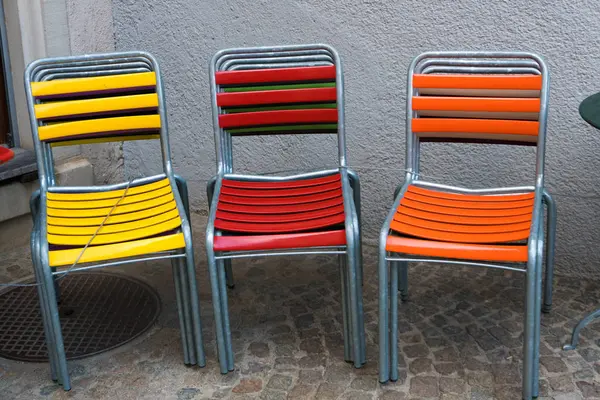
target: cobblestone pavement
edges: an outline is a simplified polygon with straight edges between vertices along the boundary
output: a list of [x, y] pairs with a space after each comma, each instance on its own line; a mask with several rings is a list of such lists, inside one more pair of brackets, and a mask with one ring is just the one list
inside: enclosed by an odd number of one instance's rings
[[[336, 259], [325, 257], [273, 258], [234, 262], [236, 287], [229, 295], [236, 370], [226, 376], [219, 373], [215, 352], [212, 308], [204, 255], [198, 254], [197, 262], [208, 364], [204, 369], [183, 366], [170, 270], [168, 263], [145, 264], [125, 270], [158, 288], [164, 304], [158, 323], [147, 334], [120, 348], [101, 355], [69, 362], [74, 387], [68, 394], [51, 382], [47, 364], [23, 363], [0, 359], [0, 399], [91, 399], [205, 399], [212, 398], [251, 399], [520, 399], [523, 295], [523, 275], [483, 269], [413, 265], [410, 270], [410, 301], [400, 305], [400, 378], [398, 382], [379, 385], [377, 375], [377, 286], [374, 249], [365, 245], [365, 313], [368, 363], [360, 370], [343, 361], [339, 280]], [[577, 319], [600, 304], [600, 281], [557, 277], [555, 284], [555, 305], [551, 314], [542, 316], [541, 398], [558, 400], [600, 397], [600, 324], [592, 325], [584, 331], [579, 349], [567, 353], [561, 349]], [[4, 251], [0, 267], [0, 281], [5, 282], [30, 274], [30, 258], [26, 247]], [[199, 242], [203, 235], [200, 226], [194, 236]]]

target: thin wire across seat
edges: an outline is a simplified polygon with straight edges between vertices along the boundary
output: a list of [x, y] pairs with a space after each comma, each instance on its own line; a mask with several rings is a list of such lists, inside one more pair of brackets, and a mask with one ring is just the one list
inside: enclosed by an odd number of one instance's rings
[[[404, 184], [396, 191], [394, 203], [380, 233], [379, 278], [380, 284], [379, 325], [379, 381], [398, 380], [398, 288], [404, 301], [408, 295], [408, 262], [428, 262], [489, 267], [523, 272], [527, 274], [524, 347], [523, 398], [528, 399], [538, 396], [540, 315], [542, 304], [542, 252], [544, 244], [542, 207], [545, 201], [548, 207], [548, 232], [546, 300], [550, 306], [555, 222], [554, 201], [544, 189], [544, 159], [548, 93], [548, 72], [541, 58], [530, 53], [456, 52], [436, 52], [419, 55], [410, 66], [408, 76], [407, 113], [406, 174]], [[420, 176], [420, 143], [429, 141], [446, 142], [487, 143], [536, 146], [536, 179], [533, 186], [483, 189], [469, 189], [424, 181]]]
[[[34, 222], [31, 241], [34, 266], [51, 367], [51, 377], [69, 391], [70, 383], [57, 307], [57, 281], [71, 272], [152, 260], [172, 259], [185, 364], [205, 365], [191, 237], [186, 182], [173, 174], [171, 162], [162, 82], [157, 62], [151, 55], [141, 52], [127, 52], [35, 60], [25, 71], [25, 86], [37, 159], [40, 187], [30, 201]], [[141, 178], [118, 184], [101, 186], [63, 187], [56, 181], [52, 151], [54, 147], [126, 140], [159, 140], [163, 158], [163, 172], [159, 175]]]
[[[226, 373], [234, 368], [229, 323], [226, 285], [234, 286], [230, 259], [274, 255], [328, 254], [339, 255], [343, 298], [344, 340], [345, 359], [359, 368], [365, 360], [361, 286], [362, 276], [360, 245], [360, 196], [358, 176], [347, 168], [344, 127], [343, 80], [341, 63], [337, 51], [326, 45], [290, 46], [229, 49], [218, 52], [211, 61], [210, 73], [217, 160], [217, 175], [207, 187], [211, 207], [206, 242], [217, 329], [217, 341], [221, 372]], [[338, 139], [338, 168], [290, 176], [277, 176], [236, 174], [233, 169], [232, 137], [286, 134], [335, 134]]]

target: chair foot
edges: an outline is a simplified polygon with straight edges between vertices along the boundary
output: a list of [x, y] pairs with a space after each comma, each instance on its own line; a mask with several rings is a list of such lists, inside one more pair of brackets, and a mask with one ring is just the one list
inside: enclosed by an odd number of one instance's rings
[[549, 304], [550, 305], [544, 304], [542, 308], [542, 312], [546, 314], [549, 314], [551, 311], [552, 306], [553, 305]]

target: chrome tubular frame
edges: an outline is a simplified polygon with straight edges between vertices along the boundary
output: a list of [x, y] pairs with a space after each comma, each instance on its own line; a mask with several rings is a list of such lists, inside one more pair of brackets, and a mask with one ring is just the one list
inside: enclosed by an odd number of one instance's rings
[[[394, 203], [380, 232], [379, 263], [379, 381], [398, 380], [397, 327], [398, 294], [394, 291], [399, 289], [401, 298], [405, 300], [408, 295], [408, 262], [430, 262], [444, 264], [456, 264], [496, 268], [526, 273], [524, 354], [523, 383], [523, 398], [528, 400], [539, 395], [539, 361], [540, 313], [544, 295], [544, 307], [548, 312], [551, 305], [555, 229], [556, 225], [556, 211], [553, 199], [544, 189], [544, 167], [549, 77], [546, 65], [540, 57], [534, 54], [518, 52], [428, 52], [415, 58], [408, 69], [406, 119], [406, 173], [404, 183], [396, 191]], [[412, 78], [414, 74], [434, 73], [473, 73], [534, 74], [542, 76], [542, 88], [540, 93], [541, 107], [539, 115], [539, 127], [536, 156], [536, 178], [534, 186], [482, 189], [469, 189], [422, 181], [419, 176], [420, 140], [412, 131], [412, 119], [416, 116], [412, 109], [412, 97], [418, 93], [413, 87]], [[526, 266], [512, 265], [499, 265], [492, 263], [417, 257], [409, 255], [391, 254], [386, 251], [386, 242], [394, 215], [409, 185], [435, 188], [457, 193], [483, 194], [487, 195], [534, 192], [534, 206], [528, 242], [528, 261]], [[548, 209], [548, 245], [546, 249], [547, 260], [545, 293], [542, 292], [542, 253], [544, 245], [544, 220], [542, 210], [544, 202]]]
[[[344, 336], [344, 352], [346, 361], [352, 361], [357, 369], [366, 361], [362, 305], [362, 265], [360, 227], [360, 186], [357, 174], [347, 167], [344, 121], [344, 92], [341, 60], [336, 50], [326, 44], [227, 49], [220, 51], [213, 57], [209, 70], [217, 168], [217, 175], [206, 185], [210, 208], [206, 237], [206, 245], [216, 323], [218, 353], [221, 373], [226, 373], [234, 369], [226, 286], [233, 287], [231, 260], [235, 258], [316, 254], [339, 255], [343, 296]], [[335, 65], [338, 119], [338, 168], [287, 176], [272, 176], [235, 174], [233, 168], [232, 135], [219, 127], [220, 109], [217, 104], [217, 94], [220, 89], [216, 83], [215, 72], [222, 71], [259, 69], [319, 65]], [[345, 216], [346, 248], [328, 248], [310, 247], [302, 249], [291, 249], [250, 252], [214, 252], [214, 237], [223, 234], [214, 228], [217, 206], [223, 179], [262, 181], [286, 181], [326, 176], [339, 173], [341, 177]]]
[[[185, 181], [174, 175], [171, 160], [163, 85], [158, 64], [152, 55], [144, 52], [121, 52], [115, 53], [41, 59], [30, 63], [25, 72], [24, 82], [37, 161], [40, 189], [33, 194], [30, 203], [34, 225], [31, 237], [32, 255], [50, 360], [52, 380], [57, 380], [67, 391], [71, 387], [57, 307], [57, 286], [54, 276], [60, 277], [67, 273], [136, 262], [163, 259], [172, 259], [185, 363], [204, 366], [205, 362], [192, 245], [191, 229], [189, 220], [187, 191]], [[113, 185], [97, 186], [63, 187], [56, 183], [51, 145], [40, 140], [38, 134], [39, 122], [36, 118], [34, 108], [36, 101], [31, 92], [31, 83], [57, 79], [91, 77], [155, 71], [157, 81], [158, 111], [161, 119], [160, 138], [163, 166], [162, 174]], [[185, 242], [185, 248], [178, 252], [159, 252], [140, 257], [78, 267], [74, 265], [66, 270], [58, 271], [49, 267], [49, 245], [47, 239], [47, 220], [46, 201], [48, 192], [72, 193], [77, 192], [102, 192], [132, 187], [153, 182], [166, 177], [169, 181], [182, 222], [181, 229]]]

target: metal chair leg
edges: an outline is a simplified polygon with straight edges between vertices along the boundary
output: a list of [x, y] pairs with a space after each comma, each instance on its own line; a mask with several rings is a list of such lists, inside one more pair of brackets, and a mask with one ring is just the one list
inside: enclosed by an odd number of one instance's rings
[[348, 362], [352, 362], [352, 352], [350, 342], [351, 335], [350, 330], [350, 323], [349, 318], [350, 314], [349, 309], [348, 280], [348, 276], [346, 262], [346, 255], [339, 255], [339, 265], [341, 285], [341, 296], [343, 332], [344, 350], [344, 359]]
[[[196, 354], [197, 364], [203, 368], [206, 364], [206, 360], [203, 345], [202, 330], [197, 285], [195, 271], [194, 256], [191, 241], [186, 240], [186, 246], [185, 250], [186, 254], [185, 260], [187, 269], [187, 278], [189, 290], [190, 303], [192, 316], [192, 323], [195, 348]], [[184, 237], [189, 226], [183, 227]]]
[[188, 297], [183, 293], [185, 282], [181, 276], [181, 261], [175, 258], [172, 262], [172, 269], [176, 296], [178, 315], [180, 327], [181, 338], [184, 357], [184, 362], [186, 365], [195, 364], [195, 352], [193, 349], [192, 333], [189, 324], [191, 316], [188, 314], [189, 310]]
[[544, 288], [544, 299], [542, 311], [545, 313], [550, 313], [552, 305], [553, 285], [554, 262], [556, 233], [557, 215], [556, 204], [552, 196], [544, 189], [543, 196], [543, 200], [546, 206], [547, 212], [547, 230], [546, 234], [547, 238], [546, 249], [546, 264]]
[[537, 305], [536, 298], [536, 281], [537, 257], [529, 257], [527, 268], [526, 277], [525, 300], [525, 305], [523, 349], [523, 371], [522, 396], [524, 400], [531, 400], [533, 393], [534, 357], [535, 317], [535, 309]]
[[398, 277], [399, 282], [398, 283], [401, 299], [404, 302], [408, 301], [409, 297], [408, 294], [408, 262], [403, 261], [398, 263], [399, 272]]
[[361, 338], [360, 317], [360, 304], [362, 303], [361, 296], [362, 288], [359, 287], [360, 281], [357, 277], [358, 271], [356, 256], [353, 243], [348, 243], [347, 260], [348, 265], [349, 281], [350, 305], [352, 328], [352, 345], [353, 359], [355, 368], [360, 368], [362, 365], [362, 346], [361, 342], [364, 341], [364, 336]]
[[[233, 276], [232, 265], [232, 259], [224, 260], [224, 264], [227, 286], [231, 289], [235, 289], [235, 284]], [[207, 188], [206, 186], [208, 205], [212, 204], [212, 200], [217, 177], [213, 176], [207, 183]]]
[[399, 262], [390, 262], [390, 282], [391, 286], [389, 292], [391, 305], [390, 306], [390, 316], [391, 320], [390, 333], [390, 352], [391, 356], [390, 365], [390, 380], [396, 382], [399, 376], [398, 373], [398, 286]]
[[211, 288], [213, 308], [214, 312], [216, 335], [218, 356], [220, 368], [220, 372], [224, 374], [228, 373], [229, 369], [228, 370], [227, 352], [225, 344], [225, 337], [223, 321], [223, 317], [220, 294], [221, 292], [218, 278], [217, 265], [217, 261], [215, 258], [214, 250], [212, 248], [212, 243], [207, 243], [207, 252], [208, 266]]
[[59, 383], [62, 383], [64, 391], [67, 391], [71, 389], [70, 379], [68, 371], [66, 356], [56, 300], [56, 294], [54, 290], [54, 280], [45, 255], [41, 250], [38, 271], [42, 278], [41, 283], [41, 287], [47, 302], [48, 308], [48, 322], [50, 323], [53, 336], [56, 358], [57, 362]]
[[379, 297], [378, 295], [379, 305], [379, 383], [386, 383], [390, 379], [389, 368], [389, 331], [388, 320], [389, 316], [388, 301], [388, 269], [386, 257], [385, 242], [380, 244], [378, 267]]
[[353, 192], [353, 197], [354, 205], [356, 210], [358, 225], [358, 261], [359, 275], [363, 285], [364, 283], [364, 278], [362, 258], [362, 234], [361, 211], [361, 195], [360, 180], [358, 174], [354, 171], [348, 169], [349, 182]]
[[543, 228], [541, 225], [538, 237], [542, 239], [539, 240], [538, 247], [536, 273], [535, 278], [536, 292], [535, 301], [536, 299], [535, 314], [535, 323], [533, 349], [533, 373], [532, 396], [537, 399], [539, 392], [539, 381], [540, 347], [540, 330], [541, 320], [542, 298], [543, 294], [542, 289], [542, 275], [543, 253]]
[[53, 335], [48, 317], [49, 312], [45, 294], [42, 289], [42, 279], [39, 273], [39, 239], [37, 238], [38, 234], [35, 224], [31, 237], [31, 253], [34, 273], [37, 286], [38, 297], [40, 304], [40, 315], [42, 319], [48, 354], [50, 367], [50, 374], [53, 381], [58, 381], [58, 369], [54, 345]]
[[228, 371], [234, 371], [234, 360], [232, 343], [228, 305], [228, 298], [226, 284], [225, 270], [223, 260], [217, 262], [217, 277], [219, 282], [219, 286], [223, 325], [225, 344], [227, 365]]

